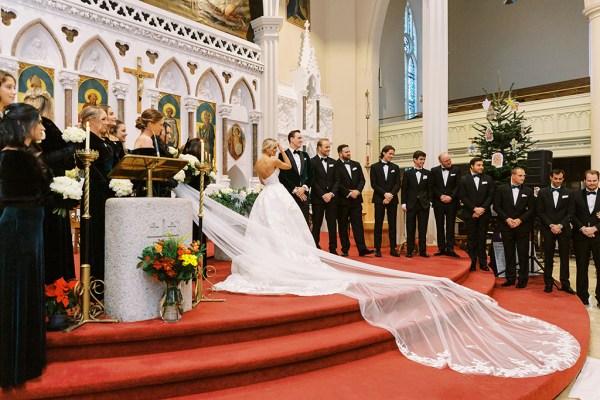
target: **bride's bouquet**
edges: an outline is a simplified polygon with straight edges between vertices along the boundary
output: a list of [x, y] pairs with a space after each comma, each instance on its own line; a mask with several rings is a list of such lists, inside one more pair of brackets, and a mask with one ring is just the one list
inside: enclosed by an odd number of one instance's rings
[[78, 127], [67, 127], [64, 131], [61, 137], [66, 142], [78, 143], [82, 143], [85, 141], [86, 137], [86, 132], [82, 129]]
[[66, 218], [67, 211], [77, 206], [82, 197], [83, 187], [83, 180], [79, 179], [79, 175], [71, 171], [67, 171], [67, 176], [62, 176], [54, 177], [50, 187], [51, 191], [59, 195], [59, 199], [56, 203], [57, 206], [53, 209], [53, 213]]
[[170, 146], [168, 146], [168, 151], [171, 156], [175, 158], [178, 157], [179, 152], [177, 148]]
[[130, 180], [124, 179], [112, 179], [109, 183], [109, 188], [114, 192], [117, 197], [125, 197], [130, 196], [133, 192], [133, 184]]

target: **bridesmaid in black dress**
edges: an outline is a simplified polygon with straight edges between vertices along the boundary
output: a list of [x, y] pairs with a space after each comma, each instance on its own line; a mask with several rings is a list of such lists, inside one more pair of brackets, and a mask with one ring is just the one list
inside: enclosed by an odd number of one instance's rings
[[[89, 121], [90, 131], [90, 149], [98, 151], [100, 156], [90, 166], [90, 206], [91, 222], [89, 255], [83, 250], [81, 264], [87, 261], [91, 266], [91, 275], [97, 279], [104, 279], [105, 248], [105, 203], [108, 198], [112, 197], [113, 193], [109, 186], [110, 179], [108, 176], [114, 165], [113, 153], [111, 147], [103, 138], [107, 131], [107, 115], [102, 108], [95, 106], [89, 106], [81, 110], [80, 117], [83, 128]], [[82, 230], [82, 235], [86, 234]]]
[[[63, 217], [52, 212], [54, 208], [64, 206], [61, 196], [56, 195], [57, 203], [50, 202], [45, 206], [44, 230], [45, 283], [50, 284], [62, 277], [67, 281], [75, 277], [72, 236], [69, 216]], [[37, 102], [38, 110], [42, 117], [42, 123], [45, 129], [45, 139], [38, 145], [42, 152], [41, 157], [44, 163], [51, 171], [54, 176], [64, 176], [66, 171], [75, 168], [74, 153], [77, 146], [73, 143], [67, 143], [62, 138], [62, 133], [51, 119], [51, 111], [47, 108], [53, 108], [50, 102]], [[72, 200], [66, 202], [70, 208], [76, 206], [76, 201]], [[24, 101], [34, 107], [37, 105]]]
[[124, 149], [119, 139], [112, 133], [116, 131], [119, 120], [118, 122], [116, 115], [114, 111], [110, 106], [103, 104], [98, 106], [105, 111], [107, 115], [107, 130], [103, 138], [106, 142], [111, 148], [113, 154], [114, 168], [125, 155]]
[[28, 104], [19, 103], [6, 106], [0, 125], [0, 315], [0, 387], [5, 388], [21, 384], [27, 380], [40, 376], [46, 363], [43, 237], [44, 200], [49, 190], [49, 173], [44, 165], [29, 147], [32, 141], [41, 140], [44, 129], [38, 110]]
[[115, 159], [115, 163], [118, 163], [128, 152], [126, 145], [126, 135], [127, 137], [126, 127], [125, 123], [119, 120], [117, 120], [115, 125], [109, 127], [109, 138]]

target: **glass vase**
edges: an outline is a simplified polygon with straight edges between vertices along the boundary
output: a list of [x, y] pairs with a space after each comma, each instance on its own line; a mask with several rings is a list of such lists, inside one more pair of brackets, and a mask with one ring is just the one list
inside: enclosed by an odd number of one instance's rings
[[165, 282], [165, 290], [161, 298], [160, 307], [160, 315], [163, 321], [168, 323], [177, 322], [181, 319], [183, 312], [183, 300], [180, 286], [182, 281], [178, 281], [176, 282]]

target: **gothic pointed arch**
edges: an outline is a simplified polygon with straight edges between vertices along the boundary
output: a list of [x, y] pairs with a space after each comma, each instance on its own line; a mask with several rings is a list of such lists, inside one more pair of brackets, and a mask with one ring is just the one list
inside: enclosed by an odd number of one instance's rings
[[242, 171], [238, 166], [239, 165], [234, 165], [229, 169], [227, 174], [231, 182], [231, 187], [243, 187], [247, 185], [247, 179], [243, 172]]
[[74, 64], [75, 70], [85, 73], [89, 73], [98, 75], [102, 75], [102, 71], [98, 70], [94, 70], [92, 62], [95, 60], [88, 63], [89, 67], [85, 68], [86, 61], [85, 56], [88, 50], [92, 50], [90, 56], [100, 59], [100, 56], [96, 53], [94, 56], [94, 47], [102, 51], [107, 57], [112, 67], [113, 72], [116, 79], [120, 77], [118, 65], [114, 56], [106, 42], [98, 35], [95, 36], [86, 41], [80, 48], [76, 56]]
[[250, 85], [244, 77], [242, 77], [234, 84], [231, 92], [229, 98], [229, 103], [233, 104], [233, 100], [235, 100], [235, 96], [237, 91], [243, 87], [244, 87], [246, 92], [250, 95], [250, 99], [252, 103], [252, 109], [255, 110], [256, 108], [256, 101]]
[[[185, 90], [188, 95], [190, 95], [190, 84], [188, 79], [182, 66], [175, 57], [171, 57], [170, 59], [166, 60], [160, 69], [158, 73], [156, 78], [155, 83], [157, 89], [161, 88], [166, 89], [172, 91], [179, 91], [174, 87], [162, 87], [166, 82], [162, 80], [167, 78], [167, 74], [173, 70], [170, 68], [176, 68], [181, 76], [180, 76], [185, 84]], [[173, 82], [174, 85], [177, 85], [177, 82]]]
[[[46, 64], [57, 65], [59, 60], [44, 59], [49, 46], [54, 46], [60, 56], [60, 63], [64, 69], [66, 66], [66, 58], [64, 51], [57, 38], [49, 26], [43, 20], [39, 18], [25, 25], [16, 35], [11, 50], [11, 55], [21, 60], [30, 61], [38, 61]], [[37, 48], [43, 52], [36, 57], [35, 52]], [[23, 40], [23, 46], [20, 45]], [[28, 56], [30, 52], [32, 56]]]
[[201, 97], [200, 95], [203, 90], [203, 83], [208, 79], [215, 80], [219, 90], [220, 95], [220, 101], [218, 101], [219, 99], [210, 99], [216, 102], [221, 102], [225, 102], [225, 94], [222, 82], [220, 81], [216, 73], [213, 68], [209, 68], [203, 72], [198, 81], [196, 88], [195, 93], [197, 97]]

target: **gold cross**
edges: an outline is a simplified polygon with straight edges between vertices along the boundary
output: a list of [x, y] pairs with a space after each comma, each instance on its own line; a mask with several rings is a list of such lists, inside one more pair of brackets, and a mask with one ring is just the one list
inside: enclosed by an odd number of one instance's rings
[[144, 87], [144, 79], [149, 78], [155, 78], [153, 73], [146, 72], [142, 70], [142, 57], [137, 57], [137, 69], [128, 68], [124, 68], [124, 72], [133, 74], [137, 81], [137, 113], [142, 113], [142, 95]]

